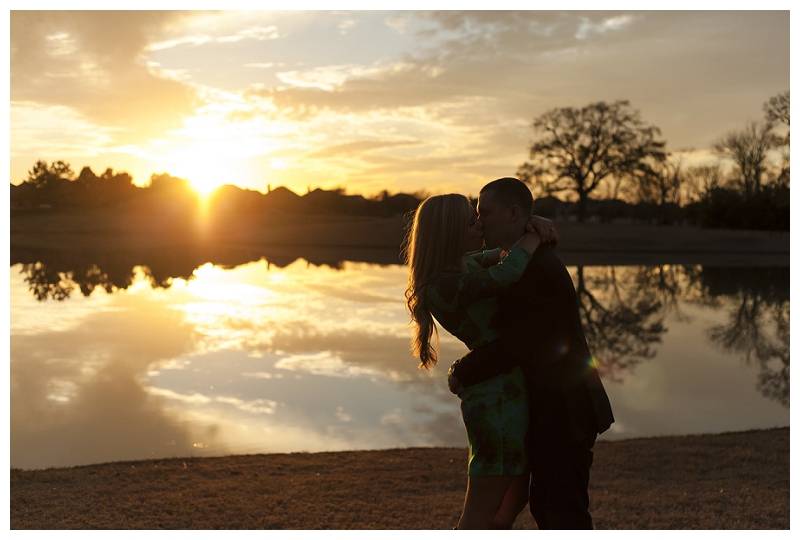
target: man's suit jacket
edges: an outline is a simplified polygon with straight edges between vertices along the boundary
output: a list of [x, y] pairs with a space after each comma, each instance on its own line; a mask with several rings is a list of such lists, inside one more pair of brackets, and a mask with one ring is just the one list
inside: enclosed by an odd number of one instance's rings
[[520, 365], [526, 377], [531, 405], [531, 427], [552, 430], [555, 421], [574, 438], [593, 441], [597, 434], [606, 431], [614, 421], [610, 403], [589, 350], [581, 325], [576, 292], [568, 271], [551, 246], [542, 244], [532, 256], [521, 279], [500, 296], [498, 312], [493, 323], [501, 338], [486, 346], [476, 349], [457, 361], [452, 368], [455, 375], [464, 386], [469, 386]]

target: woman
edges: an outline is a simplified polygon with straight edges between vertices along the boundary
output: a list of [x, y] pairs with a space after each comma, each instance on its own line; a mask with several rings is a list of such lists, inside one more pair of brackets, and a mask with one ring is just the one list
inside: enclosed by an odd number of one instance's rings
[[[498, 338], [489, 323], [497, 308], [497, 295], [521, 277], [530, 258], [543, 239], [537, 234], [535, 217], [529, 225], [527, 233], [506, 253], [499, 249], [479, 251], [483, 243], [482, 228], [475, 211], [467, 198], [457, 194], [431, 196], [419, 205], [406, 240], [405, 253], [410, 275], [405, 299], [416, 329], [411, 347], [422, 368], [430, 369], [436, 362], [436, 351], [430, 340], [436, 331], [434, 320], [472, 349]], [[469, 387], [460, 392], [462, 416], [469, 441], [468, 481], [464, 507], [457, 528], [509, 528], [527, 502], [529, 471], [524, 444], [528, 421], [527, 393], [521, 369], [517, 368]]]

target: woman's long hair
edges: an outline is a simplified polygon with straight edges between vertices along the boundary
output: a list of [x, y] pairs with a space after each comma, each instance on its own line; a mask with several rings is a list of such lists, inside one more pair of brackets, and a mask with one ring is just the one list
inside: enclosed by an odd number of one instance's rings
[[458, 194], [447, 194], [428, 197], [418, 207], [406, 235], [403, 249], [405, 262], [409, 267], [408, 284], [405, 294], [406, 302], [414, 327], [411, 350], [413, 355], [420, 359], [420, 367], [428, 369], [437, 362], [437, 350], [431, 343], [432, 336], [436, 334], [438, 342], [438, 332], [426, 301], [426, 287], [446, 268], [457, 264], [465, 251], [467, 225], [472, 213], [471, 203], [465, 196]]

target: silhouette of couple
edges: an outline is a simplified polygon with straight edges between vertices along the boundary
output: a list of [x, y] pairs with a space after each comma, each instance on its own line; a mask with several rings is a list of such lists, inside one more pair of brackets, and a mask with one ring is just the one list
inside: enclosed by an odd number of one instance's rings
[[532, 215], [533, 200], [529, 188], [517, 178], [501, 178], [488, 183], [480, 192], [476, 211], [467, 198], [457, 193], [426, 198], [417, 208], [404, 250], [409, 273], [406, 301], [416, 330], [411, 347], [422, 368], [430, 368], [438, 359], [431, 339], [437, 331], [434, 321], [465, 344], [471, 352], [451, 364], [448, 379], [449, 389], [459, 396], [469, 444], [468, 479], [463, 510], [457, 528], [470, 529], [510, 528], [527, 503], [539, 529], [581, 529], [593, 527], [589, 506], [588, 487], [595, 437], [610, 427], [614, 420], [609, 402], [590, 353], [581, 327], [576, 294], [569, 274], [553, 249], [558, 236], [551, 221]]

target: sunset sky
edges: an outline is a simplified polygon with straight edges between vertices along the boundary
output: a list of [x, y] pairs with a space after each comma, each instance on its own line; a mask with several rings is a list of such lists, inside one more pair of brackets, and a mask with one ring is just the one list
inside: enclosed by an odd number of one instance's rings
[[345, 187], [349, 193], [375, 194], [381, 190], [477, 193], [485, 181], [514, 174], [527, 155], [533, 118], [555, 106], [581, 106], [597, 100], [629, 99], [645, 120], [659, 126], [670, 150], [684, 152], [690, 161], [708, 160], [711, 143], [725, 132], [762, 117], [762, 104], [770, 97], [789, 88], [789, 12], [695, 12], [377, 11], [67, 12], [11, 12], [11, 182], [21, 183], [36, 159], [69, 161], [76, 173], [87, 164], [98, 174], [108, 167], [129, 172], [138, 186], [147, 184], [152, 173], [166, 172], [189, 179], [202, 190], [227, 182], [264, 192], [281, 184], [303, 194], [307, 187]]

